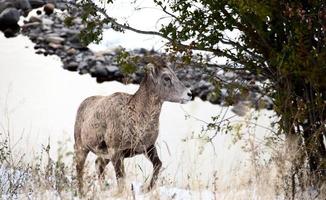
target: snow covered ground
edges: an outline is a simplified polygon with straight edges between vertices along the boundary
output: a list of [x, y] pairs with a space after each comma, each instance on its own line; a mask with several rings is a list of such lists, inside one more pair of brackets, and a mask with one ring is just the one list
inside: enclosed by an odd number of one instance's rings
[[[250, 110], [241, 117], [237, 116], [231, 111], [233, 107], [224, 107], [197, 100], [185, 105], [170, 103], [164, 103], [160, 119], [160, 134], [157, 144], [159, 154], [163, 163], [163, 169], [160, 176], [158, 187], [148, 194], [141, 193], [139, 188], [150, 177], [152, 169], [146, 158], [139, 156], [125, 161], [128, 185], [133, 184], [134, 193], [129, 189], [119, 197], [112, 197], [111, 188], [101, 193], [96, 187], [96, 179], [94, 173], [94, 156], [90, 154], [87, 164], [87, 172], [89, 188], [89, 198], [102, 199], [175, 199], [274, 199], [278, 198], [274, 190], [275, 174], [276, 168], [265, 168], [266, 164], [274, 151], [264, 145], [264, 138], [270, 136], [273, 129], [270, 125], [274, 113], [266, 111], [258, 112]], [[0, 125], [2, 133], [9, 133], [13, 148], [12, 153], [14, 157], [24, 157], [24, 162], [35, 164], [41, 152], [50, 143], [51, 148], [49, 154], [52, 160], [58, 160], [60, 155], [64, 155], [62, 162], [66, 164], [69, 170], [73, 169], [71, 152], [73, 145], [73, 127], [76, 110], [80, 102], [85, 98], [92, 95], [108, 95], [118, 91], [133, 93], [139, 87], [135, 85], [123, 85], [116, 82], [97, 84], [93, 79], [63, 70], [59, 67], [61, 63], [57, 57], [45, 57], [34, 53], [32, 44], [26, 37], [20, 36], [14, 38], [6, 39], [0, 34], [0, 58], [1, 62], [0, 73]], [[36, 178], [32, 172], [25, 174], [26, 164], [22, 168], [6, 167], [0, 162], [0, 186], [5, 192], [11, 187], [9, 179], [15, 184], [19, 179], [28, 189], [17, 195], [17, 199], [77, 199], [75, 192], [76, 188], [69, 188], [67, 192], [60, 193], [45, 183], [40, 187], [28, 178]], [[133, 10], [127, 0], [123, 0], [111, 7], [111, 14], [118, 17], [122, 20], [127, 19], [130, 25], [139, 27], [144, 30], [157, 30], [157, 20], [163, 15], [147, 1], [138, 1], [138, 7], [145, 8], [140, 11]], [[163, 44], [162, 39], [151, 36], [138, 35], [128, 31], [124, 34], [109, 30], [105, 32], [104, 39], [99, 45], [89, 45], [94, 50], [102, 50], [108, 48], [113, 48], [120, 45], [130, 49], [142, 47], [160, 49]], [[220, 116], [221, 120], [226, 119], [225, 126], [229, 122], [236, 127], [227, 134], [215, 133], [215, 129], [205, 132], [205, 126], [212, 121], [211, 116]], [[106, 170], [107, 181], [113, 189], [115, 185], [115, 179], [112, 166], [108, 166]], [[8, 194], [2, 194], [3, 199], [12, 199]], [[261, 159], [256, 163], [252, 163], [256, 159]], [[215, 137], [210, 142], [209, 137]]]
[[[217, 195], [222, 197], [232, 195], [236, 196], [246, 191], [249, 196], [255, 190], [254, 179], [255, 173], [250, 163], [252, 154], [247, 152], [256, 145], [260, 148], [265, 148], [259, 145], [264, 137], [271, 134], [269, 127], [270, 117], [274, 113], [265, 111], [259, 112], [250, 111], [243, 117], [236, 116], [232, 111], [232, 107], [223, 107], [196, 99], [196, 100], [185, 105], [170, 103], [165, 103], [162, 108], [160, 128], [160, 134], [157, 144], [159, 154], [163, 163], [163, 167], [157, 192], [160, 196], [168, 199], [175, 196], [179, 199], [187, 199], [189, 196], [194, 199], [201, 195], [205, 195], [205, 199]], [[0, 42], [3, 48], [0, 52], [0, 56], [3, 64], [0, 69], [0, 112], [1, 133], [9, 133], [14, 148], [12, 153], [17, 157], [23, 156], [26, 163], [33, 163], [43, 149], [50, 142], [50, 155], [53, 160], [57, 160], [59, 149], [71, 153], [73, 145], [73, 127], [76, 110], [80, 102], [85, 98], [92, 95], [108, 95], [118, 91], [133, 93], [139, 87], [135, 85], [123, 85], [117, 82], [98, 84], [92, 79], [86, 76], [81, 76], [61, 69], [58, 58], [37, 55], [32, 51], [33, 44], [22, 36], [6, 40], [0, 35]], [[125, 161], [128, 183], [134, 182], [142, 183], [150, 176], [152, 169], [150, 164], [144, 156], [138, 156]], [[230, 118], [236, 129], [228, 134], [222, 134], [218, 133], [210, 143], [207, 137], [215, 134], [214, 130], [203, 132], [207, 124], [212, 121], [211, 116], [219, 116], [224, 119]], [[94, 171], [94, 156], [90, 155], [88, 159], [88, 165], [90, 176]], [[111, 165], [106, 168], [109, 181], [114, 182], [114, 174]], [[63, 157], [65, 162], [69, 167], [72, 162], [72, 155]], [[267, 149], [261, 149], [267, 161], [271, 151]], [[247, 122], [254, 116], [258, 116], [258, 121], [252, 124]], [[136, 194], [139, 200], [148, 197]], [[234, 144], [240, 138], [242, 142]], [[96, 182], [95, 176], [90, 182]], [[217, 193], [207, 192], [212, 190]], [[257, 127], [255, 123], [262, 125]], [[253, 144], [246, 142], [253, 141]]]

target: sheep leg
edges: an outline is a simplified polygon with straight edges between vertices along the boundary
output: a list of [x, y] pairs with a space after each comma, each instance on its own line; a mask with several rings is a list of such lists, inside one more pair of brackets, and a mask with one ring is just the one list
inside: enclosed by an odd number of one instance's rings
[[112, 159], [112, 161], [116, 175], [116, 176], [118, 187], [117, 191], [114, 193], [118, 194], [122, 192], [124, 190], [125, 186], [124, 178], [125, 178], [124, 164], [123, 159], [125, 159], [121, 156], [113, 156], [116, 157]]
[[152, 146], [151, 146], [147, 149], [146, 154], [145, 154], [148, 159], [152, 162], [153, 168], [153, 172], [151, 180], [149, 185], [148, 188], [144, 188], [143, 191], [145, 192], [149, 191], [155, 186], [160, 170], [162, 166], [162, 163], [158, 156], [156, 148], [153, 144]]
[[83, 189], [83, 180], [84, 166], [87, 156], [89, 152], [89, 150], [84, 149], [80, 148], [76, 145], [75, 144], [75, 148], [76, 164], [77, 177], [78, 185], [78, 189], [81, 196], [85, 195], [84, 194]]
[[104, 170], [106, 166], [110, 161], [111, 160], [103, 158], [101, 157], [97, 157], [96, 161], [95, 162], [96, 169], [98, 177], [99, 184], [102, 191], [104, 188], [104, 177], [105, 179], [104, 174]]

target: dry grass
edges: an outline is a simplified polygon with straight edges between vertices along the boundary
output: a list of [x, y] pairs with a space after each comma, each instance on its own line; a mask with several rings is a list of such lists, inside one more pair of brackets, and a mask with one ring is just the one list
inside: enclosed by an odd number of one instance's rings
[[[241, 162], [231, 165], [227, 170], [223, 165], [205, 166], [216, 169], [210, 171], [202, 166], [206, 158], [213, 158], [215, 154], [209, 155], [210, 143], [202, 141], [198, 138], [186, 141], [190, 148], [196, 148], [195, 154], [190, 154], [186, 151], [179, 156], [185, 159], [175, 160], [178, 164], [173, 174], [163, 171], [158, 183], [158, 187], [148, 194], [139, 193], [140, 184], [149, 180], [152, 168], [145, 158], [138, 156], [125, 162], [127, 174], [127, 188], [125, 192], [114, 199], [283, 199], [292, 197], [293, 188], [289, 182], [292, 171], [292, 165], [298, 152], [297, 147], [292, 145], [286, 145], [282, 142], [277, 142], [275, 138], [258, 139], [254, 131], [240, 137], [238, 133], [233, 133], [237, 141], [246, 153], [248, 157]], [[34, 159], [28, 162], [24, 161], [23, 156], [18, 157], [12, 149], [12, 142], [8, 133], [4, 131], [0, 136], [0, 172], [1, 176], [0, 191], [0, 196], [4, 199], [78, 199], [75, 174], [73, 163], [73, 153], [68, 150], [71, 145], [71, 141], [65, 141], [59, 144], [57, 149], [52, 149], [49, 144], [43, 147]], [[88, 193], [84, 199], [112, 199], [112, 191], [116, 186], [113, 168], [110, 164], [106, 170], [106, 191], [100, 191], [94, 169], [94, 157], [90, 157], [87, 163], [84, 177]], [[295, 186], [295, 199], [325, 199], [325, 183], [319, 190], [310, 187], [302, 191], [300, 186]], [[309, 176], [305, 175], [301, 184], [308, 186]], [[54, 160], [50, 156], [50, 151], [57, 151], [57, 156]], [[253, 130], [250, 124], [245, 123], [246, 130]], [[161, 144], [160, 149], [166, 144]]]

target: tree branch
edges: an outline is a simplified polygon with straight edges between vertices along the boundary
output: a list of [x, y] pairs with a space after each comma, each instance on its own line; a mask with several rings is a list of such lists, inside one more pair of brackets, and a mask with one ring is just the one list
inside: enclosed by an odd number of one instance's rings
[[163, 12], [172, 17], [176, 19], [178, 19], [177, 16], [176, 16], [173, 14], [167, 11], [166, 7], [161, 4], [158, 4], [161, 8]]
[[[253, 30], [252, 27], [248, 26], [246, 26], [238, 21], [234, 18], [233, 17], [225, 8], [221, 8], [222, 13], [234, 23], [239, 30], [243, 32], [253, 36], [255, 40], [260, 40], [260, 44], [264, 45], [263, 46], [263, 49], [267, 49], [270, 50], [271, 48], [267, 41], [258, 33]], [[251, 23], [250, 25], [252, 25]], [[266, 54], [265, 56], [267, 56]]]
[[165, 36], [163, 34], [156, 31], [146, 31], [137, 29], [129, 26], [129, 25], [118, 23], [115, 19], [111, 17], [107, 14], [105, 9], [103, 8], [101, 8], [94, 4], [94, 6], [96, 9], [98, 11], [110, 22], [114, 25], [118, 27], [123, 29], [128, 30], [141, 34], [154, 35], [159, 36], [166, 39], [170, 41], [172, 41], [172, 39]]
[[169, 37], [159, 32], [155, 31], [146, 31], [135, 28], [130, 26], [126, 24], [122, 24], [118, 22], [107, 14], [105, 9], [93, 4], [94, 8], [98, 11], [113, 25], [125, 30], [129, 30], [140, 34], [151, 35], [155, 35], [163, 38], [182, 49], [189, 49], [202, 51], [211, 52], [215, 54], [217, 56], [221, 56], [226, 57], [230, 59], [235, 62], [239, 62], [239, 63], [244, 65], [248, 63], [247, 62], [236, 57], [234, 54], [226, 52], [216, 48], [205, 47], [201, 47], [183, 44], [180, 42], [176, 41]]

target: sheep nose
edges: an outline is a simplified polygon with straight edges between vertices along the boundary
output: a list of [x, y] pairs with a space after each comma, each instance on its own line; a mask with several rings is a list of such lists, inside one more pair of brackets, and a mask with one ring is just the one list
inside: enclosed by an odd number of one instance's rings
[[194, 96], [192, 92], [190, 90], [187, 94], [190, 98], [191, 96], [191, 100], [194, 100]]

